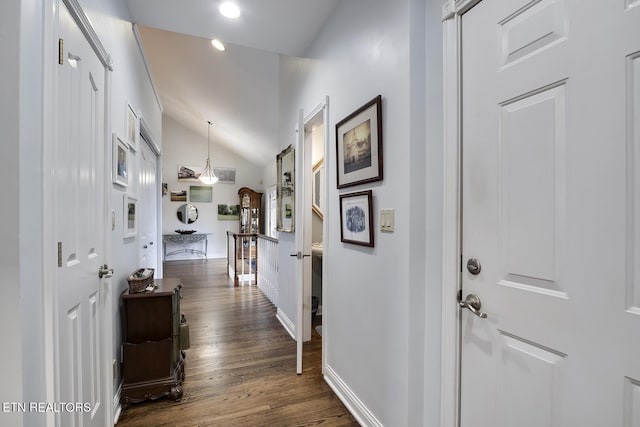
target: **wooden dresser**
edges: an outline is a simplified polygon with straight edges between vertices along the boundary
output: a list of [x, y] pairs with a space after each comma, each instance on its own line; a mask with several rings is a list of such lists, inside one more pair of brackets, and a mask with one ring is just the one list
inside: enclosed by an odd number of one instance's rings
[[120, 402], [125, 406], [148, 399], [154, 400], [165, 396], [177, 400], [183, 396], [182, 383], [184, 379], [184, 365], [185, 353], [180, 348], [180, 290], [182, 285], [177, 278], [156, 279], [157, 288], [151, 292], [135, 293], [131, 294], [126, 290], [122, 295], [121, 317], [122, 331], [123, 382]]

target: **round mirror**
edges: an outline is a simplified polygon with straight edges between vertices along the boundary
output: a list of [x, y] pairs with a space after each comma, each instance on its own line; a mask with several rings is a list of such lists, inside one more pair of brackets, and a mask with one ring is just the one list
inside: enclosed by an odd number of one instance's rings
[[190, 204], [183, 204], [178, 208], [177, 213], [178, 220], [186, 224], [190, 224], [196, 221], [198, 217], [198, 210], [194, 205]]

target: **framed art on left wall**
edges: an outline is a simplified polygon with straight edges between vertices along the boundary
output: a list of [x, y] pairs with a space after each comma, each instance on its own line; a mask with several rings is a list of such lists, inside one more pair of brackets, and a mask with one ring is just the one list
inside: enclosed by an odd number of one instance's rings
[[129, 147], [115, 132], [112, 136], [113, 152], [113, 157], [112, 162], [113, 166], [112, 175], [112, 182], [123, 187], [128, 187], [128, 169]]
[[131, 105], [127, 102], [126, 115], [126, 134], [127, 142], [132, 150], [137, 150], [138, 136], [140, 131], [139, 128], [139, 121], [136, 113]]
[[137, 233], [137, 199], [126, 193], [123, 196], [123, 238], [135, 237]]

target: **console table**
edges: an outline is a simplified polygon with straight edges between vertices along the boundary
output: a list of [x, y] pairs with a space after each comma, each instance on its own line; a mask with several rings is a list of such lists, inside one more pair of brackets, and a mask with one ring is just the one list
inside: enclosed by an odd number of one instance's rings
[[166, 396], [175, 400], [180, 400], [183, 394], [182, 384], [185, 377], [184, 368], [185, 352], [181, 350], [180, 335], [181, 312], [180, 307], [180, 292], [182, 285], [179, 279], [175, 278], [155, 279], [156, 288], [152, 292], [131, 293], [127, 290], [121, 295], [122, 357], [122, 370], [123, 382], [121, 392], [121, 403], [125, 406], [149, 399], [153, 400]]
[[[163, 235], [163, 260], [166, 260], [167, 257], [173, 255], [180, 253], [189, 253], [202, 255], [206, 259], [209, 257], [207, 256], [208, 250], [208, 241], [207, 237], [210, 233], [205, 234], [169, 234]], [[178, 249], [167, 253], [167, 242], [183, 245], [186, 245], [197, 242], [203, 242], [203, 250], [191, 247]]]

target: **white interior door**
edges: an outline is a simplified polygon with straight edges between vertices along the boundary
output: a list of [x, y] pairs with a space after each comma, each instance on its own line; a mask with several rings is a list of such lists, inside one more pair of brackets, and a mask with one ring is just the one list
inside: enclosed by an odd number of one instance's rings
[[296, 215], [295, 214], [296, 245], [298, 262], [296, 264], [296, 297], [297, 305], [296, 328], [297, 352], [297, 374], [302, 373], [302, 356], [303, 342], [311, 340], [312, 314], [312, 274], [311, 255], [312, 233], [312, 146], [313, 142], [312, 127], [318, 125], [322, 125], [326, 119], [328, 102], [320, 103], [306, 118], [303, 109], [299, 110], [298, 125], [298, 132], [296, 144], [295, 191]]
[[301, 108], [298, 115], [298, 127], [295, 151], [295, 233], [295, 241], [296, 253], [290, 255], [297, 257], [295, 265], [296, 313], [295, 331], [297, 344], [296, 351], [297, 356], [296, 373], [301, 375], [303, 365], [302, 356], [305, 331], [305, 308], [305, 292], [308, 268], [310, 256], [310, 243], [307, 231], [309, 221], [305, 214], [306, 201], [310, 201], [310, 197], [305, 190], [308, 179], [305, 175], [306, 158], [309, 154], [305, 148], [304, 114]]
[[158, 274], [158, 254], [157, 250], [158, 242], [157, 227], [158, 195], [159, 189], [157, 185], [157, 157], [148, 146], [145, 141], [141, 141], [140, 148], [141, 163], [139, 179], [140, 202], [139, 210], [142, 219], [139, 223], [140, 237], [139, 242], [141, 246], [140, 249], [139, 263], [140, 267], [149, 268], [154, 268]]
[[66, 408], [56, 413], [56, 424], [63, 426], [107, 426], [109, 399], [104, 394], [106, 375], [110, 367], [103, 362], [103, 335], [105, 310], [101, 304], [103, 297], [98, 271], [105, 258], [104, 248], [106, 224], [105, 216], [105, 158], [104, 105], [105, 69], [61, 1], [59, 11], [59, 37], [64, 40], [63, 64], [57, 66], [57, 107], [55, 161], [55, 200], [54, 223], [56, 240], [58, 244], [58, 267], [56, 273], [55, 378], [57, 402], [87, 404], [70, 411]]
[[[483, 0], [462, 16], [462, 299], [477, 294], [485, 319], [464, 308], [461, 314], [461, 426], [537, 427], [542, 426], [640, 426], [640, 83], [640, 9], [638, 1], [570, 0]], [[481, 270], [467, 269], [467, 261], [476, 258]]]

